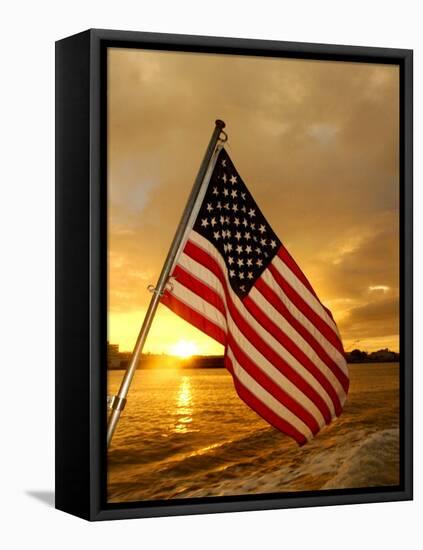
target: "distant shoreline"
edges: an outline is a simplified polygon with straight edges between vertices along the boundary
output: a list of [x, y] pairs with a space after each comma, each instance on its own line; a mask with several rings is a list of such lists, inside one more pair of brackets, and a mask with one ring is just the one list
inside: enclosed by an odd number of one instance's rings
[[[224, 368], [224, 356], [194, 356], [186, 359], [167, 355], [157, 355], [147, 354], [141, 358], [138, 370], [145, 370], [157, 368], [172, 368], [176, 367], [184, 369], [199, 369]], [[392, 363], [399, 362], [400, 358], [399, 354], [385, 350], [381, 350], [370, 354], [360, 353], [365, 355], [354, 354], [351, 352], [346, 354], [348, 364], [381, 363]], [[126, 370], [128, 363], [130, 354], [124, 354], [128, 356], [121, 360], [119, 364], [112, 365], [108, 364], [108, 371], [121, 370]]]

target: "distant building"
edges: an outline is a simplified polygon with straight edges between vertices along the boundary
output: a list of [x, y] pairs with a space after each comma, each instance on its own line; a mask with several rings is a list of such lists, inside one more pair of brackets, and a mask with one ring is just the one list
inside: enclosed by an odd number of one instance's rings
[[109, 344], [109, 342], [107, 342], [107, 364], [109, 369], [115, 369], [120, 368], [120, 364], [121, 360], [122, 360], [121, 355], [119, 352], [119, 345], [115, 344]]
[[390, 350], [386, 348], [373, 352], [369, 355], [369, 359], [372, 361], [385, 362], [398, 361], [399, 359], [399, 354]]

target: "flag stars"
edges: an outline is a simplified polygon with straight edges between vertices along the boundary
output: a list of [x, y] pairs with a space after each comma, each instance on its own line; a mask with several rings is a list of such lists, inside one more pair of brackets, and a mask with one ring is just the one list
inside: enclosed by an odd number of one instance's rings
[[221, 160], [213, 173], [195, 224], [194, 229], [210, 242], [219, 252], [227, 267], [227, 278], [234, 291], [243, 299], [247, 294], [278, 249], [280, 242], [261, 213], [243, 182], [224, 154], [226, 167], [221, 166]]
[[226, 167], [226, 159], [223, 159], [221, 163], [222, 166], [225, 167]]

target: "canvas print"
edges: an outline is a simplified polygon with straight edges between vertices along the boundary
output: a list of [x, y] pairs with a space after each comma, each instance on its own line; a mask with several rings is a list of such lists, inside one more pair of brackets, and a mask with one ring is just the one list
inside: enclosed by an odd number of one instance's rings
[[397, 65], [119, 48], [107, 49], [107, 196], [108, 314], [107, 371], [108, 401], [107, 502], [120, 503], [257, 495], [398, 487], [400, 483], [399, 200], [399, 69]]

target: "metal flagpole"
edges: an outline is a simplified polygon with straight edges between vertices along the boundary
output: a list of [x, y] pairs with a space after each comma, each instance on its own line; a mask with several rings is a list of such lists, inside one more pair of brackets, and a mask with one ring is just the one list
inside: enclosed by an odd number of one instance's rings
[[169, 276], [171, 269], [184, 237], [189, 220], [199, 194], [211, 160], [220, 137], [226, 124], [221, 120], [216, 120], [214, 129], [196, 178], [180, 221], [161, 272], [156, 286], [153, 290], [153, 294], [141, 328], [132, 354], [131, 359], [121, 383], [118, 393], [110, 399], [109, 405], [111, 410], [107, 428], [107, 444], [109, 447], [122, 411], [125, 407], [127, 394], [134, 375], [151, 325]]

